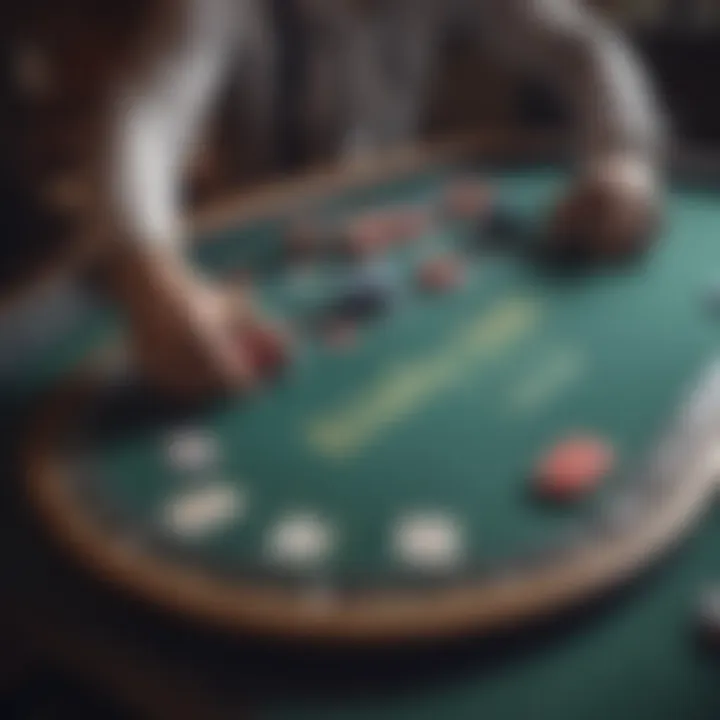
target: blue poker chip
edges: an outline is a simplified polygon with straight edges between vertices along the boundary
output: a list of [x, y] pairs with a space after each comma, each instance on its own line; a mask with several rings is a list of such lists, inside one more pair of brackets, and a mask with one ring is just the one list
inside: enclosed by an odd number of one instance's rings
[[392, 268], [385, 264], [365, 266], [354, 271], [339, 290], [338, 295], [333, 304], [333, 315], [358, 320], [370, 319], [386, 313], [395, 303], [398, 297], [398, 280], [396, 274]]

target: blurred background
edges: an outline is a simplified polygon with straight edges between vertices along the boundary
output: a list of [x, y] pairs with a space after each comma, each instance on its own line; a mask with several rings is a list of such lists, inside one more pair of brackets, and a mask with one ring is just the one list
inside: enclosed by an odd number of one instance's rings
[[[0, 236], [3, 247], [0, 284], [11, 287], [66, 249], [87, 212], [87, 168], [102, 142], [103, 108], [120, 69], [134, 59], [135, 39], [154, 17], [151, 6], [168, 1], [25, 0], [6, 10], [1, 30], [2, 46], [0, 165]], [[343, 141], [353, 112], [343, 102], [343, 85], [333, 73], [333, 44], [342, 42], [337, 16], [339, 6], [346, 4], [351, 23], [364, 21], [351, 0], [266, 0], [257, 21], [253, 54], [240, 76], [220, 97], [188, 176], [187, 204], [190, 208], [319, 165], [349, 160]], [[710, 155], [720, 150], [720, 94], [713, 72], [720, 69], [720, 0], [595, 0], [594, 4], [628, 32], [645, 61], [670, 113], [676, 141]], [[434, 69], [423, 77], [426, 92], [412, 119], [412, 137], [419, 142], [448, 136], [512, 128], [555, 129], [567, 122], [554, 98], [537, 85], [497, 63], [461, 21], [430, 35], [403, 33], [405, 43], [431, 43], [438, 54]], [[86, 717], [115, 717], [114, 702], [30, 656], [21, 654], [8, 627], [0, 636], [0, 716], [6, 718], [65, 718], [84, 712]], [[15, 93], [18, 76], [38, 101], [31, 105], [20, 102]], [[399, 70], [399, 87], [411, 81]]]
[[[436, 3], [420, 2], [385, 26], [369, 22], [373, 3], [350, 0], [269, 0], [258, 3], [247, 53], [235, 78], [219, 98], [188, 177], [188, 201], [192, 207], [227, 193], [348, 156], [346, 133], [359, 109], [348, 98], [346, 78], [358, 68], [338, 70], [344, 43], [361, 25], [366, 36], [392, 36], [375, 47], [402, 47], [402, 53], [377, 59], [371, 49], [345, 60], [357, 64], [380, 62], [380, 72], [396, 74], [392, 90], [418, 96], [395, 135], [401, 139], [425, 140], [455, 133], [489, 132], [500, 127], [554, 128], [565, 121], [552, 95], [492, 59], [461, 12], [455, 20], [437, 16]], [[123, 67], [136, 60], [138, 37], [151, 36], [165, 0], [97, 3], [90, 0], [30, 1], [10, 8], [3, 29], [4, 77], [0, 82], [10, 102], [4, 103], [3, 161], [0, 173], [4, 202], [0, 228], [5, 246], [0, 282], [10, 283], [70, 241], [82, 216], [84, 171], [101, 143], [101, 108]], [[628, 32], [646, 60], [670, 112], [677, 139], [709, 151], [720, 143], [720, 101], [708, 72], [720, 66], [720, 4], [715, 0], [592, 0], [594, 4]], [[18, 77], [27, 97], [17, 99]], [[28, 106], [27, 88], [35, 100]], [[361, 142], [353, 152], [362, 154]]]

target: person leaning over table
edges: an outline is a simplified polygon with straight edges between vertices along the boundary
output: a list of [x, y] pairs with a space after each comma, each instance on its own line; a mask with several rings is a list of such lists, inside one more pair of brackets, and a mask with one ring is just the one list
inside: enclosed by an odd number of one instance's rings
[[[136, 356], [148, 377], [170, 393], [191, 397], [250, 389], [256, 378], [242, 339], [247, 328], [265, 324], [249, 304], [203, 276], [185, 257], [186, 234], [182, 223], [181, 184], [186, 166], [217, 94], [243, 58], [243, 49], [256, 42], [261, 0], [186, 0], [164, 3], [162, 34], [156, 37], [116, 93], [106, 133], [108, 139], [98, 217], [102, 233], [109, 287], [127, 317]], [[578, 0], [461, 0], [471, 5], [472, 23], [502, 57], [541, 77], [572, 109], [579, 137], [576, 174], [556, 214], [558, 235], [598, 253], [631, 251], [649, 230], [661, 196], [663, 124], [643, 69], [622, 36]], [[397, 19], [414, 6], [409, 0], [378, 0], [373, 6], [399, 8]], [[378, 104], [370, 101], [364, 106], [366, 134], [372, 141], [374, 118], [366, 112]], [[359, 86], [373, 94], [372, 82]], [[325, 4], [328, 0], [303, 0]]]

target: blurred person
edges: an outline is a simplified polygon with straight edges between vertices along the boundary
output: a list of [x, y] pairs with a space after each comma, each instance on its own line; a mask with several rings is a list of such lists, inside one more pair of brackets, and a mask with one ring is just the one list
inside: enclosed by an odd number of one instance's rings
[[[499, 55], [542, 78], [572, 109], [578, 131], [577, 166], [573, 182], [557, 213], [557, 234], [593, 249], [630, 247], [646, 233], [659, 200], [663, 135], [661, 118], [641, 68], [624, 39], [579, 0], [457, 0], [450, 4], [435, 0], [297, 0], [309, 31], [308, 124], [335, 115], [337, 150], [349, 156], [414, 138], [421, 118], [441, 33], [448, 22], [461, 22], [477, 31], [478, 39], [497, 49]], [[268, 38], [267, 4], [259, 0], [155, 0], [153, 18], [135, 38], [133, 61], [113, 87], [104, 129], [102, 174], [98, 176], [94, 231], [103, 239], [109, 287], [126, 314], [136, 355], [147, 375], [170, 392], [192, 396], [251, 387], [255, 378], [242, 341], [246, 328], [266, 326], [247, 298], [239, 297], [203, 277], [184, 257], [185, 231], [182, 222], [182, 183], [187, 164], [201, 137], [207, 115], [224, 86], [254, 58], [266, 56], [260, 65], [269, 69], [274, 61]], [[268, 85], [274, 74], [267, 69]]]
[[447, 28], [451, 5], [434, 0], [386, 0], [382, 2], [367, 0], [295, 0], [301, 20], [302, 31], [307, 35], [305, 53], [305, 91], [300, 123], [316, 155], [345, 159], [359, 158], [414, 140], [420, 132], [432, 83], [438, 53]]

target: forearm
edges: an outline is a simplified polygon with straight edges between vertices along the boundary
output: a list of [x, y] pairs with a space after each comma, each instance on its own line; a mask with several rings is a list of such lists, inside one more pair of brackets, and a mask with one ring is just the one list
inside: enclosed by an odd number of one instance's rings
[[118, 251], [126, 245], [132, 255], [142, 249], [176, 249], [183, 235], [182, 222], [181, 187], [186, 166], [198, 141], [203, 122], [233, 51], [232, 3], [228, 0], [188, 0], [183, 7], [184, 15], [178, 37], [141, 67], [137, 75], [119, 91], [110, 114], [108, 152], [106, 160], [104, 212]]
[[544, 80], [566, 103], [576, 121], [578, 148], [581, 164], [591, 166], [613, 156], [633, 156], [654, 167], [662, 162], [665, 140], [665, 124], [663, 115], [641, 63], [622, 36], [578, 0], [480, 0], [485, 3], [487, 32], [497, 47], [510, 59]]

